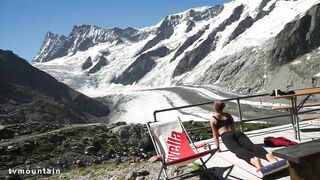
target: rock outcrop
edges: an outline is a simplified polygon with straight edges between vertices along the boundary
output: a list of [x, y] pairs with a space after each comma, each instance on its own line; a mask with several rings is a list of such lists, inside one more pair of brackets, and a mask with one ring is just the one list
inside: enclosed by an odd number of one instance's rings
[[156, 63], [156, 60], [160, 57], [162, 57], [168, 54], [169, 50], [167, 47], [163, 46], [151, 51], [149, 51], [140, 55], [119, 77], [114, 78], [111, 82], [116, 84], [120, 83], [125, 85], [132, 84], [138, 81], [145, 75], [150, 71], [152, 70]]
[[288, 63], [292, 61], [298, 57], [311, 51], [316, 48], [320, 46], [320, 4], [314, 6], [309, 10], [301, 17], [287, 24], [284, 28], [276, 37], [273, 46], [273, 48], [270, 54], [272, 60], [275, 65], [282, 65]]

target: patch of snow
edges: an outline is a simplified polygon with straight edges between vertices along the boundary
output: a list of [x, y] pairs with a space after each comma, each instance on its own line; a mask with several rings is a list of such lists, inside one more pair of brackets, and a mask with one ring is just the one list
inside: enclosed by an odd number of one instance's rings
[[301, 63], [301, 61], [299, 60], [292, 62], [291, 65], [296, 65]]
[[275, 3], [277, 0], [272, 0], [268, 2], [266, 6], [261, 10], [265, 11], [268, 11], [270, 9], [271, 5]]

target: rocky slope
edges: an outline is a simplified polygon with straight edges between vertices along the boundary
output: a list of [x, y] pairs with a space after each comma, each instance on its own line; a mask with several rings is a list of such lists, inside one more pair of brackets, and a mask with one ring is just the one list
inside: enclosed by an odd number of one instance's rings
[[104, 29], [91, 25], [75, 26], [69, 36], [58, 35], [48, 32], [33, 65], [45, 71], [74, 88], [84, 92], [88, 89], [100, 87], [106, 87], [112, 84], [157, 86], [183, 85], [219, 85], [229, 90], [244, 93], [267, 91], [274, 88], [291, 89], [303, 87], [318, 86], [320, 73], [318, 59], [319, 35], [319, 0], [236, 0], [222, 5], [191, 9], [181, 13], [170, 15], [154, 26], [141, 29], [128, 28], [124, 29]]
[[59, 82], [51, 76], [44, 72], [33, 67], [25, 60], [19, 57], [10, 51], [0, 50], [0, 124], [9, 124], [31, 122], [45, 122], [70, 124], [71, 123], [84, 123], [100, 121], [107, 121], [107, 115], [109, 114], [109, 110], [108, 106], [100, 102], [90, 98], [70, 88], [66, 85]]
[[[24, 123], [4, 126], [0, 126], [0, 178], [17, 179], [22, 178], [39, 179], [40, 177], [45, 178], [53, 174], [44, 175], [24, 174], [9, 174], [7, 169], [38, 169], [40, 168], [59, 169], [61, 174], [49, 178], [54, 179], [68, 178], [75, 179], [79, 178], [84, 179], [96, 178], [107, 179], [135, 179], [139, 178], [150, 179], [155, 179], [159, 170], [159, 163], [150, 163], [146, 161], [155, 154], [152, 142], [147, 131], [146, 125], [138, 124], [128, 124], [124, 122], [105, 124], [98, 123], [94, 124], [67, 125], [48, 123], [34, 123]], [[183, 124], [185, 124], [186, 128], [197, 127], [207, 127], [206, 130], [194, 132], [190, 133], [191, 138], [195, 141], [211, 138], [211, 130], [207, 122], [202, 123], [198, 122], [188, 122]], [[192, 169], [186, 166], [177, 168], [169, 168], [169, 173], [178, 174]], [[267, 127], [265, 123], [260, 127]]]
[[[108, 124], [94, 124], [72, 125], [67, 126], [59, 124], [45, 123], [26, 123], [4, 126], [0, 126], [0, 179], [8, 175], [8, 168], [23, 169], [51, 168], [59, 169], [64, 172], [77, 167], [85, 167], [98, 164], [112, 163], [117, 164], [122, 162], [133, 163], [138, 163], [145, 160], [153, 155], [153, 147], [145, 126], [140, 124], [128, 124], [124, 123]], [[29, 177], [35, 178], [38, 176], [30, 174], [30, 176], [26, 175], [20, 177]]]

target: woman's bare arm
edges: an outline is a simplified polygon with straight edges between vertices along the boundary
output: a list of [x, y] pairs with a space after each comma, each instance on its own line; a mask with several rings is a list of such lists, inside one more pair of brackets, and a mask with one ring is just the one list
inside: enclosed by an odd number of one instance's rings
[[216, 147], [218, 150], [219, 151], [220, 151], [219, 138], [219, 134], [216, 128], [215, 124], [216, 120], [215, 119], [211, 119], [210, 122], [210, 124], [212, 131], [213, 138], [215, 142]]

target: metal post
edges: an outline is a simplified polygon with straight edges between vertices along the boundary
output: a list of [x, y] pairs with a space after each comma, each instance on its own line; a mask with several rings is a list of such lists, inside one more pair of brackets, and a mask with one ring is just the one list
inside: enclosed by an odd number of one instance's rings
[[242, 114], [241, 110], [240, 101], [241, 100], [237, 99], [238, 111], [240, 123], [240, 131], [243, 132], [244, 132], [243, 123], [242, 118]]
[[291, 118], [292, 124], [294, 131], [294, 136], [296, 140], [297, 138], [297, 133], [296, 124], [295, 120], [296, 122], [295, 113], [295, 107], [294, 98], [291, 98], [291, 102], [292, 106], [291, 111]]
[[294, 105], [296, 110], [294, 112], [295, 116], [296, 124], [297, 137], [299, 141], [301, 141], [300, 134], [299, 122], [298, 115], [297, 102], [297, 98], [295, 95], [294, 100]]
[[153, 112], [154, 122], [157, 122], [156, 113], [158, 112], [155, 111]]
[[165, 178], [165, 179], [169, 179], [169, 177], [167, 173], [167, 167], [168, 166], [164, 165], [163, 171]]
[[152, 142], [155, 148], [156, 153], [159, 155], [161, 155], [162, 158], [162, 155], [160, 151], [159, 149], [158, 151], [158, 147], [154, 139], [153, 135], [151, 131], [150, 122], [148, 122], [147, 124], [146, 122], [147, 129]]

